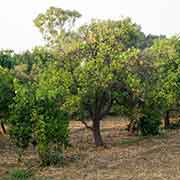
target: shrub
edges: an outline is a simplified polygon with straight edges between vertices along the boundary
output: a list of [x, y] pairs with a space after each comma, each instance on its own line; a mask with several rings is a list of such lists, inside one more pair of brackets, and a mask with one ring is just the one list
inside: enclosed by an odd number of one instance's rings
[[179, 120], [176, 122], [172, 122], [169, 127], [171, 129], [179, 129], [180, 127], [180, 121]]
[[[64, 79], [63, 72], [55, 71], [53, 67], [49, 71], [45, 71], [45, 72], [39, 75], [36, 82], [29, 82], [23, 83], [16, 80], [15, 79], [14, 84], [16, 95], [14, 99], [14, 102], [11, 107], [12, 111], [10, 122], [11, 126], [10, 131], [10, 136], [12, 140], [16, 146], [19, 153], [19, 161], [23, 150], [28, 147], [33, 138], [36, 140], [37, 148], [38, 153], [42, 164], [45, 165], [51, 164], [48, 159], [50, 153], [54, 151], [60, 152], [64, 151], [62, 149], [68, 145], [68, 137], [69, 133], [68, 126], [69, 126], [68, 113], [62, 110], [63, 98], [66, 93], [69, 83], [65, 84], [61, 84]], [[66, 78], [66, 73], [64, 75]]]
[[22, 151], [27, 148], [30, 142], [32, 135], [33, 131], [32, 127], [33, 125], [31, 119], [31, 112], [34, 105], [34, 93], [30, 83], [25, 85], [24, 85], [15, 80], [14, 83], [15, 92], [16, 96], [14, 98], [14, 103], [10, 105], [11, 111], [11, 115], [9, 121], [11, 127], [10, 130], [10, 135], [11, 139], [16, 146], [19, 157], [18, 158], [19, 162], [21, 159]]
[[53, 152], [49, 152], [48, 155], [49, 156], [46, 156], [43, 160], [43, 165], [47, 165], [45, 166], [49, 165], [58, 166], [62, 166], [64, 163], [65, 158], [64, 160], [64, 154], [60, 152], [56, 151]]
[[9, 173], [7, 177], [3, 178], [6, 180], [27, 180], [31, 178], [32, 174], [30, 171], [22, 169], [12, 169]]
[[0, 177], [0, 180], [50, 180], [54, 179], [52, 177], [38, 176], [34, 175], [30, 170], [22, 169], [11, 169], [8, 174], [7, 176]]
[[160, 127], [161, 121], [161, 119], [159, 113], [155, 112], [153, 112], [147, 111], [149, 112], [145, 112], [143, 116], [140, 119], [138, 125], [140, 131], [143, 136], [151, 135], [155, 135], [159, 134]]

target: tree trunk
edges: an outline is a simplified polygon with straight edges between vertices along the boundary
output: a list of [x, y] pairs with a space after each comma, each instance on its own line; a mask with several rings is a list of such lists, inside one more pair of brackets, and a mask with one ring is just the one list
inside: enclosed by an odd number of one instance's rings
[[134, 133], [138, 130], [136, 126], [136, 120], [130, 120], [129, 124], [128, 125], [127, 129], [130, 134], [136, 134]]
[[6, 130], [3, 122], [1, 122], [1, 127], [4, 134], [6, 134]]
[[170, 111], [167, 111], [165, 117], [164, 121], [164, 125], [165, 129], [169, 128], [170, 124]]
[[101, 134], [100, 129], [100, 120], [93, 120], [93, 132], [94, 142], [96, 146], [103, 146], [104, 145]]

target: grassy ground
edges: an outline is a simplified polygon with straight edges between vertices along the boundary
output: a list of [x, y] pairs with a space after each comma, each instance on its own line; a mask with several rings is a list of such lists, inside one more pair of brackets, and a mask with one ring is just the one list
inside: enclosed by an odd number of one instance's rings
[[35, 160], [36, 156], [32, 149], [28, 150], [25, 155], [25, 159], [23, 164], [17, 164], [15, 151], [8, 141], [6, 136], [0, 136], [0, 177], [5, 176], [13, 167], [25, 168], [29, 168], [39, 176], [47, 176], [55, 180], [129, 180], [180, 180], [180, 130], [175, 130], [167, 131], [160, 136], [144, 138], [131, 136], [125, 131], [126, 123], [121, 120], [109, 118], [102, 123], [102, 132], [104, 140], [107, 144], [107, 148], [95, 148], [92, 142], [92, 137], [91, 132], [83, 128], [81, 124], [77, 122], [71, 122], [71, 142], [73, 146], [67, 150], [66, 155], [74, 158], [69, 158], [69, 161], [62, 167], [52, 167], [40, 168]]

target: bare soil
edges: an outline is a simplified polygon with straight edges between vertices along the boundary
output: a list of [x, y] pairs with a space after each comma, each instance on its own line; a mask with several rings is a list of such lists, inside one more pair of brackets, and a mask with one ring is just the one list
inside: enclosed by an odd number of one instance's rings
[[102, 134], [107, 146], [106, 148], [96, 148], [93, 144], [92, 135], [90, 131], [84, 128], [82, 124], [78, 122], [71, 122], [70, 129], [71, 134], [70, 139], [72, 146], [66, 150], [66, 157], [74, 157], [69, 159], [63, 167], [49, 167], [43, 168], [38, 166], [37, 157], [34, 151], [30, 148], [25, 154], [24, 159], [24, 163], [18, 164], [16, 160], [16, 155], [15, 150], [9, 141], [7, 136], [0, 135], [0, 178], [7, 174], [9, 170], [15, 167], [26, 168], [31, 168], [38, 175], [51, 177], [55, 180], [180, 180], [180, 130], [170, 130], [163, 132], [161, 136], [143, 138], [130, 135], [125, 129], [127, 124], [124, 120], [117, 118], [108, 118], [102, 122]]

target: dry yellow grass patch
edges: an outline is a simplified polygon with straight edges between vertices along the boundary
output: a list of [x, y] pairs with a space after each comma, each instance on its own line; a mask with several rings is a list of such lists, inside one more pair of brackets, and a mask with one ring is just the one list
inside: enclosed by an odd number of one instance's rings
[[[69, 157], [78, 157], [74, 162], [69, 162], [63, 167], [52, 167], [40, 168], [30, 159], [35, 159], [34, 153], [27, 152], [26, 161], [31, 162], [38, 175], [50, 176], [55, 180], [180, 180], [180, 130], [172, 130], [165, 133], [167, 134], [156, 137], [143, 138], [131, 136], [123, 129], [126, 127], [126, 122], [115, 118], [107, 119], [102, 123], [102, 132], [104, 141], [107, 143], [107, 148], [97, 148], [93, 145], [91, 132], [78, 122], [71, 122], [71, 142], [73, 147], [67, 149], [66, 154]], [[16, 157], [13, 148], [11, 150], [5, 138], [1, 138], [0, 155], [0, 175], [5, 174], [9, 168], [17, 166], [15, 159]]]

